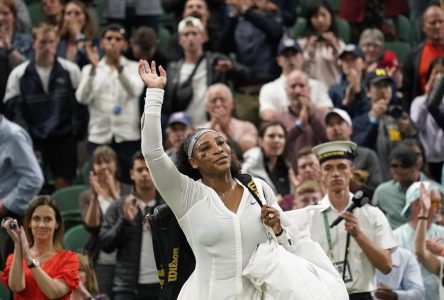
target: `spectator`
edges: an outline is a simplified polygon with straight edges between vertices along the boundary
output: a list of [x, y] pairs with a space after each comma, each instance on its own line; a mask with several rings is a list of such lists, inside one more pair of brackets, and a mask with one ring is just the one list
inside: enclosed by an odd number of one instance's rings
[[98, 47], [98, 41], [96, 40], [98, 28], [95, 28], [90, 19], [87, 10], [87, 8], [83, 2], [79, 0], [70, 0], [64, 6], [62, 14], [63, 15], [59, 30], [60, 40], [57, 49], [57, 55], [75, 63], [81, 68], [89, 63], [85, 47], [87, 42], [89, 47]]
[[143, 59], [150, 61], [154, 60], [160, 65], [166, 68], [167, 66], [167, 58], [164, 52], [160, 48], [159, 50], [158, 39], [156, 33], [152, 28], [145, 26], [141, 26], [134, 31], [130, 40], [131, 51], [131, 55], [133, 59], [137, 61]]
[[245, 77], [247, 73], [245, 68], [236, 64], [222, 54], [204, 51], [203, 44], [205, 40], [203, 23], [198, 19], [193, 17], [187, 17], [180, 22], [178, 26], [179, 38], [179, 43], [184, 52], [184, 59], [172, 62], [168, 66], [169, 75], [171, 74], [166, 87], [166, 96], [163, 107], [163, 114], [164, 118], [177, 111], [186, 111], [192, 118], [194, 125], [206, 122], [205, 99], [205, 93], [208, 86], [214, 83], [221, 82], [225, 82], [230, 78], [236, 78]]
[[275, 119], [280, 120], [285, 126], [288, 133], [287, 148], [288, 157], [294, 167], [296, 159], [295, 153], [301, 148], [309, 146], [313, 146], [326, 141], [325, 130], [323, 123], [323, 112], [315, 108], [311, 100], [310, 88], [308, 82], [308, 78], [307, 74], [299, 70], [295, 70], [287, 76], [286, 90], [289, 102], [288, 112], [277, 115]]
[[100, 292], [105, 294], [111, 298], [112, 292], [114, 269], [116, 262], [116, 253], [106, 253], [100, 250], [101, 244], [99, 237], [100, 228], [103, 221], [103, 218], [111, 204], [119, 199], [131, 193], [131, 187], [118, 181], [117, 177], [118, 167], [118, 161], [116, 153], [109, 146], [100, 146], [95, 149], [92, 159], [93, 165], [89, 177], [91, 187], [80, 194], [79, 198], [79, 202], [83, 223], [87, 231], [91, 233], [91, 237], [86, 246], [86, 251], [94, 263]]
[[[43, 176], [39, 165], [33, 151], [32, 141], [28, 134], [24, 129], [10, 121], [0, 114], [0, 220], [8, 218], [14, 218], [19, 220], [20, 224], [26, 208], [35, 195], [38, 194], [43, 184]], [[13, 249], [12, 241], [7, 236], [5, 231], [0, 230], [0, 270], [4, 269], [6, 259], [8, 254], [12, 253]]]
[[290, 168], [287, 162], [286, 157], [285, 150], [287, 135], [286, 129], [282, 123], [278, 121], [270, 121], [262, 124], [259, 131], [258, 143], [259, 147], [252, 148], [244, 153], [244, 162], [242, 165], [242, 172], [261, 179], [265, 181], [272, 189], [275, 193], [277, 202], [281, 204], [285, 196], [291, 194], [291, 187], [288, 174]]
[[31, 20], [29, 12], [26, 4], [24, 0], [14, 0], [15, 8], [17, 12], [16, 23], [16, 28], [17, 32], [26, 33], [30, 32], [32, 28]]
[[[289, 102], [285, 87], [286, 87], [287, 76], [293, 71], [302, 69], [303, 59], [302, 48], [292, 39], [284, 37], [281, 41], [278, 47], [276, 61], [281, 68], [282, 72], [279, 78], [262, 86], [259, 95], [259, 109], [261, 120], [272, 120], [277, 114], [288, 111]], [[310, 94], [314, 106], [321, 108], [333, 107], [333, 105], [328, 95], [326, 85], [315, 79], [309, 78]]]
[[427, 158], [428, 165], [428, 169], [432, 178], [437, 182], [441, 182], [441, 172], [443, 167], [444, 157], [444, 128], [441, 128], [437, 123], [434, 116], [430, 113], [427, 99], [432, 89], [436, 89], [440, 79], [444, 72], [444, 57], [438, 57], [431, 63], [427, 78], [426, 94], [415, 98], [412, 103], [411, 116], [412, 121], [418, 133], [419, 139], [424, 146], [425, 154]]
[[159, 18], [163, 13], [163, 9], [161, 4], [161, 0], [153, 0], [149, 1], [143, 0], [107, 0], [104, 14], [108, 20], [108, 24], [115, 23], [121, 24], [129, 34], [133, 27], [137, 28], [141, 26], [147, 26], [153, 28], [157, 33], [159, 28]]
[[199, 127], [201, 127], [214, 129], [222, 134], [228, 139], [239, 145], [242, 153], [256, 146], [257, 136], [257, 131], [254, 125], [250, 122], [240, 120], [232, 116], [234, 108], [234, 99], [231, 90], [224, 83], [216, 83], [209, 87], [206, 93], [206, 111], [210, 117], [210, 121]]
[[[350, 187], [351, 192], [355, 193], [359, 190], [361, 190], [371, 198], [375, 189], [382, 181], [382, 177], [377, 155], [374, 151], [368, 148], [360, 146], [357, 146], [353, 162], [354, 168], [353, 172], [354, 176], [350, 180]], [[329, 141], [351, 141], [352, 129], [352, 120], [346, 111], [336, 108], [335, 108], [326, 114], [325, 118], [326, 134]]]
[[408, 222], [408, 217], [399, 213], [406, 202], [406, 192], [411, 184], [417, 181], [432, 181], [428, 178], [421, 172], [420, 173], [418, 156], [412, 148], [404, 143], [402, 143], [392, 150], [390, 157], [390, 168], [393, 179], [379, 185], [376, 189], [374, 195], [373, 200], [385, 213], [392, 228], [395, 229]]
[[[437, 273], [428, 271], [425, 264], [423, 252], [415, 246], [415, 235], [421, 234], [423, 240], [444, 236], [444, 227], [434, 223], [441, 220], [441, 212], [442, 200], [436, 196], [440, 197], [438, 189], [428, 182], [419, 181], [412, 184], [408, 189], [406, 195], [406, 199], [404, 207], [401, 212], [402, 215], [408, 217], [409, 222], [394, 230], [394, 234], [400, 246], [409, 250], [417, 253], [419, 262], [421, 263], [421, 271], [425, 289], [426, 300], [436, 300], [440, 299], [438, 290], [441, 283], [436, 275]], [[428, 202], [428, 209], [425, 208], [424, 200]], [[434, 196], [430, 195], [433, 190]], [[433, 203], [430, 199], [434, 198]], [[427, 201], [425, 197], [429, 198]], [[423, 188], [420, 187], [422, 184]]]
[[342, 51], [345, 45], [343, 41], [338, 37], [338, 33], [336, 25], [335, 16], [330, 4], [327, 0], [310, 1], [306, 10], [305, 17], [307, 21], [307, 26], [302, 38], [297, 39], [302, 48], [304, 53], [304, 69], [310, 77], [319, 80], [329, 86], [338, 82], [340, 75], [337, 62], [337, 57]]
[[54, 199], [49, 196], [39, 196], [32, 201], [27, 209], [23, 226], [18, 227], [17, 219], [9, 219], [2, 225], [14, 242], [14, 253], [8, 257], [2, 279], [6, 286], [14, 292], [14, 299], [18, 300], [39, 299], [56, 299], [69, 300], [72, 292], [79, 284], [79, 277], [78, 273], [79, 263], [77, 256], [71, 251], [62, 249], [62, 240], [64, 232], [63, 219]]
[[[80, 278], [79, 286], [73, 291], [71, 295], [70, 300], [77, 300], [92, 299], [92, 295], [96, 296], [98, 293], [98, 285], [96, 276], [92, 265], [88, 256], [82, 254], [76, 253], [79, 260], [79, 280]], [[105, 300], [104, 298], [99, 298], [100, 294], [99, 297], [95, 298], [96, 300], [100, 299]]]
[[56, 27], [60, 25], [63, 17], [63, 4], [62, 0], [41, 0], [41, 4], [43, 13], [45, 20], [45, 22], [51, 25]]
[[425, 11], [423, 15], [422, 28], [425, 33], [426, 37], [425, 41], [421, 43], [415, 48], [414, 48], [406, 59], [403, 71], [404, 75], [404, 81], [403, 85], [405, 98], [410, 112], [410, 105], [414, 98], [425, 93], [426, 93], [427, 75], [430, 65], [435, 58], [439, 56], [444, 56], [444, 12], [438, 4], [431, 4]]
[[8, 79], [6, 94], [4, 100], [7, 116], [25, 127], [33, 140], [35, 150], [41, 157], [44, 169], [50, 169], [55, 179], [55, 188], [59, 189], [68, 186], [76, 176], [77, 160], [77, 142], [83, 138], [86, 132], [87, 112], [85, 107], [77, 103], [75, 96], [75, 92], [80, 80], [80, 71], [77, 65], [55, 55], [58, 41], [56, 27], [43, 23], [33, 29], [33, 46], [35, 53], [33, 57], [16, 67], [11, 73]]
[[151, 230], [148, 223], [141, 225], [145, 215], [153, 212], [155, 207], [161, 204], [162, 200], [155, 187], [141, 151], [133, 155], [133, 162], [131, 171], [131, 178], [134, 182], [134, 191], [129, 195], [111, 204], [105, 216], [100, 232], [101, 248], [107, 252], [117, 251], [117, 257], [113, 289], [113, 300], [156, 300], [160, 291], [160, 286], [154, 254]]
[[391, 254], [393, 267], [391, 272], [386, 275], [377, 270], [376, 273], [376, 280], [378, 288], [375, 292], [376, 299], [394, 299], [417, 300], [424, 300], [425, 292], [419, 264], [412, 252], [403, 248], [399, 247]]
[[367, 74], [366, 81], [366, 91], [372, 103], [370, 112], [367, 114], [363, 114], [353, 119], [353, 139], [358, 145], [367, 147], [375, 150], [379, 157], [383, 180], [387, 180], [390, 178], [389, 165], [389, 156], [392, 149], [404, 139], [413, 137], [416, 133], [407, 113], [403, 112], [399, 106], [388, 107], [392, 94], [392, 90], [393, 80], [384, 69], [377, 69], [373, 72]]
[[314, 181], [306, 181], [298, 185], [294, 193], [293, 204], [291, 209], [300, 209], [306, 207], [310, 205], [314, 205], [318, 204], [323, 197], [323, 193], [322, 188], [318, 182]]
[[358, 46], [351, 44], [347, 45], [339, 56], [342, 70], [342, 74], [341, 81], [337, 84], [330, 86], [329, 93], [335, 107], [345, 110], [352, 118], [368, 112], [371, 108], [371, 103], [366, 95], [365, 84], [365, 54]]
[[188, 113], [184, 112], [177, 112], [172, 114], [169, 118], [168, 123], [166, 130], [167, 138], [166, 143], [167, 147], [166, 154], [175, 162], [177, 159], [177, 152], [185, 139], [193, 130], [192, 124], [192, 120]]
[[88, 154], [90, 158], [95, 148], [101, 145], [108, 145], [117, 153], [122, 173], [122, 181], [129, 183], [129, 170], [131, 166], [131, 156], [140, 149], [140, 122], [139, 97], [143, 91], [143, 83], [137, 76], [137, 63], [126, 59], [121, 53], [127, 45], [125, 31], [119, 24], [110, 24], [102, 33], [101, 43], [106, 55], [99, 61], [92, 51], [87, 50], [91, 63], [83, 68], [81, 81], [76, 94], [79, 102], [88, 106], [90, 116], [88, 128]]
[[[297, 152], [296, 159], [296, 163], [290, 171], [289, 175], [292, 182], [293, 186], [297, 189], [299, 185], [307, 181], [313, 181], [317, 182], [321, 189], [322, 198], [325, 194], [323, 183], [320, 179], [320, 165], [319, 160], [315, 154], [312, 151], [311, 147], [304, 147]], [[293, 169], [295, 170], [297, 174], [294, 174]]]

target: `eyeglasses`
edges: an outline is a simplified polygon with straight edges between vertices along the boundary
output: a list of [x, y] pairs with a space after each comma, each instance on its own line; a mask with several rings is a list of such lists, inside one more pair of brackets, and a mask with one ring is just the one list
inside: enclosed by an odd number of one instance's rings
[[431, 201], [431, 208], [437, 209], [441, 207], [442, 203], [442, 199], [440, 198], [432, 198]]

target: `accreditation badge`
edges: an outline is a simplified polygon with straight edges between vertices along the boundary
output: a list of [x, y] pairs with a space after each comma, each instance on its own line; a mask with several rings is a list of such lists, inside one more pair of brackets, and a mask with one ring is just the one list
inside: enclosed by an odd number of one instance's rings
[[[344, 261], [340, 261], [338, 262], [334, 262], [333, 264], [336, 269], [340, 275], [342, 278], [343, 276], [343, 281], [346, 283], [353, 281], [352, 276], [350, 270], [349, 264], [348, 263], [345, 267], [345, 263]], [[345, 275], [344, 272], [344, 266], [345, 268]]]

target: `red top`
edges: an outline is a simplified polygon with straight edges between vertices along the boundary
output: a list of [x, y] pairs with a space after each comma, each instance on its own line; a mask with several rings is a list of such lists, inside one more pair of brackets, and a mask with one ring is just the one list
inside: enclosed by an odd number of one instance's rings
[[444, 56], [444, 46], [439, 46], [433, 45], [430, 41], [426, 39], [422, 53], [419, 68], [419, 74], [421, 86], [421, 90], [425, 93], [425, 87], [427, 83], [427, 79], [426, 78], [428, 70], [430, 66], [430, 65], [434, 59], [440, 56]]
[[[53, 256], [40, 266], [52, 279], [62, 279], [66, 283], [70, 290], [70, 292], [60, 299], [65, 300], [69, 300], [71, 292], [79, 286], [79, 278], [78, 274], [79, 266], [79, 261], [77, 256], [74, 252], [67, 250], [62, 250]], [[25, 261], [23, 259], [23, 263], [25, 275], [25, 290], [19, 293], [14, 293], [14, 300], [27, 300], [31, 299], [36, 300], [46, 300], [50, 298], [47, 298], [39, 287]], [[13, 254], [8, 256], [8, 257], [2, 278], [3, 281], [9, 289], [8, 280], [9, 275], [13, 258]]]

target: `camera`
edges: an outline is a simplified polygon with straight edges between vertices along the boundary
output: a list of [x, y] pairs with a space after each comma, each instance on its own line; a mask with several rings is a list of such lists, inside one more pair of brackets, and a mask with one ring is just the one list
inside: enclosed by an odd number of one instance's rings
[[11, 222], [9, 225], [10, 229], [14, 230], [18, 229], [16, 228], [18, 227], [16, 222]]
[[391, 116], [396, 119], [398, 119], [402, 118], [403, 114], [403, 111], [401, 106], [397, 105], [393, 105], [388, 107], [387, 114]]

